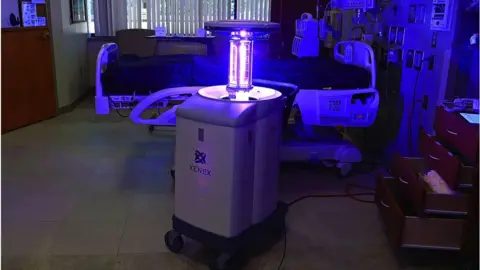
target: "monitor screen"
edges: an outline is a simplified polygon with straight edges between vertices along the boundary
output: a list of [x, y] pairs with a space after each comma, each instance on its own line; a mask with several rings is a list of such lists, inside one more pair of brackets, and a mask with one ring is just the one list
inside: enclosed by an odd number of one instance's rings
[[480, 124], [480, 116], [479, 114], [467, 113], [460, 113], [460, 115], [470, 123], [473, 124]]

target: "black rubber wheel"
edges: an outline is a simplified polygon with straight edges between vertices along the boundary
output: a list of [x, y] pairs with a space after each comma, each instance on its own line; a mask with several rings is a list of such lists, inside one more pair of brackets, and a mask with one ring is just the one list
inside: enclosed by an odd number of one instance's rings
[[345, 179], [349, 177], [353, 174], [353, 166], [349, 165], [348, 167], [342, 168], [336, 168], [337, 172], [337, 177], [340, 179]]
[[175, 180], [175, 171], [176, 170], [172, 169], [170, 170], [170, 174], [173, 180]]
[[174, 230], [169, 230], [165, 235], [165, 243], [167, 247], [171, 252], [176, 253], [180, 253], [183, 248], [184, 244], [184, 241], [181, 235], [181, 234]]
[[148, 129], [151, 134], [154, 130], [155, 128], [153, 125], [149, 125]]

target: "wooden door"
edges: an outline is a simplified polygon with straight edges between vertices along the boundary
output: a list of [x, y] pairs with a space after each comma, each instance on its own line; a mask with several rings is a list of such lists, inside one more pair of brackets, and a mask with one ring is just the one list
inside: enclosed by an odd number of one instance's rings
[[30, 28], [20, 28], [2, 29], [1, 71], [2, 79], [1, 83], [2, 89], [2, 133], [6, 132], [51, 118], [56, 115], [56, 100], [54, 78], [53, 63], [50, 34], [47, 27], [34, 27]]

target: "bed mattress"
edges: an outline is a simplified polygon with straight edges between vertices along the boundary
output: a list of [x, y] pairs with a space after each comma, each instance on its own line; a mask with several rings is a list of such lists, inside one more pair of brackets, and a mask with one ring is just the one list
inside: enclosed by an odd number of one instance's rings
[[[138, 95], [147, 95], [152, 92], [171, 87], [190, 86], [202, 86], [227, 84], [228, 63], [226, 58], [186, 55], [169, 55], [167, 56], [156, 56], [143, 58], [134, 56], [123, 56], [116, 62], [110, 65], [102, 75], [102, 83], [105, 95], [130, 95], [134, 93]], [[296, 84], [301, 89], [323, 89], [331, 87], [333, 89], [349, 89], [368, 88], [370, 75], [365, 69], [354, 66], [342, 64], [330, 58], [306, 58], [304, 59], [261, 59], [255, 60], [253, 70], [254, 78], [278, 81]]]

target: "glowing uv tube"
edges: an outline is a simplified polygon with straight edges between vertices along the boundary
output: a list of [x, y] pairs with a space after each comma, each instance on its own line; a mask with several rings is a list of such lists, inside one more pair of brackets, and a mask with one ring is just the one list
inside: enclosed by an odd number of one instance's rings
[[241, 31], [232, 33], [230, 44], [229, 72], [227, 90], [231, 98], [239, 99], [241, 95], [243, 100], [246, 97], [248, 101], [248, 93], [252, 88], [252, 69], [253, 47], [253, 42], [250, 38], [250, 34], [245, 31]]

